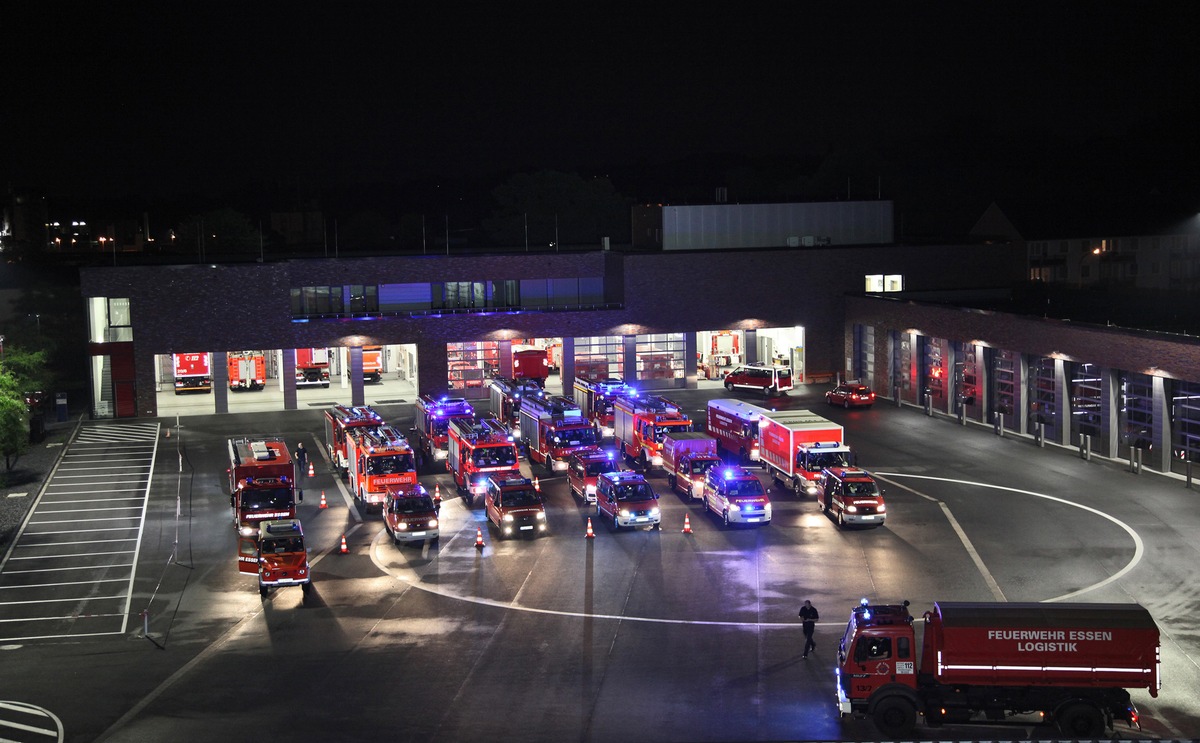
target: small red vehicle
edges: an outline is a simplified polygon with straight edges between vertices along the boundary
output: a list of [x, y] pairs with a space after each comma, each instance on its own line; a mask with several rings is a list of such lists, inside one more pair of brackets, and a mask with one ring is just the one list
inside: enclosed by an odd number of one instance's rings
[[624, 527], [649, 526], [658, 527], [661, 519], [661, 512], [657, 502], [658, 497], [642, 475], [634, 472], [606, 472], [597, 477], [597, 517], [600, 521], [607, 518], [616, 531]]
[[486, 483], [485, 510], [489, 522], [494, 523], [502, 538], [525, 534], [537, 537], [547, 532], [548, 526], [546, 514], [541, 494], [528, 478], [498, 474], [488, 478]]
[[596, 446], [574, 452], [568, 461], [567, 478], [570, 491], [587, 503], [596, 503], [597, 479], [601, 474], [618, 470], [614, 452], [602, 450]]
[[384, 509], [384, 528], [396, 544], [414, 541], [425, 541], [431, 544], [437, 543], [439, 539], [439, 505], [421, 484], [413, 485], [388, 485], [386, 489], [386, 505]]
[[845, 408], [858, 407], [870, 407], [875, 402], [875, 393], [868, 386], [855, 383], [845, 383], [836, 386], [834, 389], [826, 391], [825, 396], [826, 402], [831, 405], [839, 405]]
[[762, 364], [748, 364], [737, 367], [726, 375], [723, 383], [727, 391], [736, 388], [750, 389], [762, 392], [767, 397], [778, 396], [793, 388], [793, 380], [790, 367]]

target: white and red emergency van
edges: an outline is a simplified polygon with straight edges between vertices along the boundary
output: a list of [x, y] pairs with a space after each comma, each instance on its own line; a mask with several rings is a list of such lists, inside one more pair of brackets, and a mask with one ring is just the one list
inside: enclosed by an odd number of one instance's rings
[[470, 402], [460, 397], [447, 397], [435, 398], [430, 395], [421, 395], [415, 403], [414, 435], [418, 454], [428, 462], [444, 461], [447, 457], [448, 437], [448, 423], [455, 419], [474, 421], [474, 410]]
[[211, 393], [212, 389], [212, 376], [210, 364], [210, 357], [208, 353], [183, 353], [172, 355], [174, 378], [174, 394], [181, 394], [190, 392]]
[[794, 387], [791, 367], [766, 364], [748, 364], [736, 367], [724, 377], [724, 385], [726, 389], [731, 391], [736, 388], [760, 391], [767, 397], [778, 396]]
[[367, 511], [382, 509], [386, 501], [386, 487], [392, 485], [413, 487], [417, 482], [417, 476], [414, 453], [406, 438], [392, 426], [351, 430], [346, 437], [348, 469], [348, 485], [354, 498], [360, 502]]
[[229, 465], [227, 472], [233, 521], [240, 534], [248, 537], [257, 533], [260, 522], [278, 519], [290, 519], [296, 516], [294, 464], [290, 456], [287, 444], [280, 438], [265, 438], [259, 439], [240, 438], [227, 440], [227, 450]]
[[456, 486], [471, 505], [486, 493], [488, 478], [494, 475], [498, 477], [518, 476], [520, 472], [517, 446], [504, 426], [498, 419], [490, 418], [477, 421], [464, 418], [452, 418], [448, 426], [447, 469], [451, 472]]
[[603, 437], [611, 437], [614, 433], [614, 404], [617, 399], [623, 396], [634, 394], [634, 390], [619, 378], [609, 377], [601, 379], [593, 379], [577, 376], [574, 383], [573, 394], [576, 403], [592, 423], [596, 425]]
[[347, 435], [352, 431], [375, 429], [385, 424], [382, 417], [369, 406], [357, 406], [351, 407], [339, 405], [325, 411], [324, 422], [325, 444], [331, 462], [335, 469], [344, 477], [348, 468], [347, 445]]
[[618, 472], [601, 473], [597, 478], [597, 519], [601, 521], [607, 520], [615, 531], [625, 527], [647, 526], [658, 527], [661, 521], [661, 511], [658, 505], [658, 496], [640, 473], [626, 471]]
[[760, 459], [776, 482], [790, 487], [798, 494], [806, 493], [815, 496], [821, 492], [822, 470], [828, 467], [846, 467], [852, 465], [850, 449], [843, 442], [843, 427], [809, 411], [771, 411], [761, 416], [759, 430], [761, 446]]
[[519, 413], [521, 437], [531, 464], [540, 463], [550, 472], [567, 470], [567, 460], [574, 451], [598, 445], [601, 441], [597, 431], [573, 400], [564, 396], [531, 396], [523, 399]]
[[548, 532], [548, 522], [541, 493], [529, 479], [514, 475], [493, 474], [484, 481], [485, 494], [484, 499], [485, 512], [489, 523], [494, 524], [501, 538], [522, 535], [539, 536]]
[[680, 406], [661, 396], [629, 396], [619, 397], [614, 404], [614, 442], [617, 448], [630, 461], [645, 469], [662, 465], [661, 449], [663, 438], [667, 433], [692, 431], [692, 422]]
[[704, 509], [720, 518], [726, 527], [741, 524], [751, 524], [762, 525], [769, 524], [772, 518], [772, 506], [766, 492], [757, 476], [742, 466], [713, 467], [706, 473], [703, 499]]
[[439, 505], [420, 483], [411, 485], [387, 485], [384, 512], [384, 529], [392, 538], [395, 544], [414, 541], [422, 541], [434, 544], [438, 542], [440, 536], [439, 523]]
[[709, 434], [717, 440], [719, 447], [725, 451], [739, 463], [757, 462], [760, 457], [759, 422], [762, 415], [771, 411], [742, 401], [727, 399], [715, 399], [708, 402], [706, 427]]
[[886, 520], [886, 508], [882, 491], [873, 477], [866, 471], [859, 468], [843, 467], [831, 467], [822, 471], [822, 503], [824, 512], [832, 516], [839, 526], [883, 526]]
[[265, 386], [266, 374], [265, 353], [261, 351], [248, 350], [227, 352], [228, 383], [230, 391], [251, 391], [262, 390]]

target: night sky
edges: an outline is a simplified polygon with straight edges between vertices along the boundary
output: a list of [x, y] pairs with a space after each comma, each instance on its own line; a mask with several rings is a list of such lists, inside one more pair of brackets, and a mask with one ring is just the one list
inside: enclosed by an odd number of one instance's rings
[[1193, 3], [896, 3], [736, 3], [539, 4], [285, 3], [24, 3], [4, 5], [0, 60], [5, 100], [0, 123], [0, 178], [8, 185], [72, 199], [222, 193], [253, 182], [339, 186], [420, 179], [500, 179], [506, 172], [544, 169], [607, 175], [642, 199], [672, 199], [669, 177], [686, 177], [678, 163], [716, 156], [791, 169], [825, 182], [826, 195], [921, 199], [1150, 199], [1182, 204], [1200, 197], [1200, 154], [1196, 141], [1200, 72], [1195, 35], [1200, 6]]

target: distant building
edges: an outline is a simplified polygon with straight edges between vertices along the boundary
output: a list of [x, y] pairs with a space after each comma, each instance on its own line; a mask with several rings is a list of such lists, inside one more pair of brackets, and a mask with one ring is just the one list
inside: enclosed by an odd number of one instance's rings
[[691, 250], [754, 249], [784, 247], [798, 248], [824, 246], [875, 245], [891, 244], [894, 240], [893, 201], [882, 200], [831, 202], [765, 204], [719, 204], [692, 206], [647, 205], [632, 208], [632, 244], [637, 249]]

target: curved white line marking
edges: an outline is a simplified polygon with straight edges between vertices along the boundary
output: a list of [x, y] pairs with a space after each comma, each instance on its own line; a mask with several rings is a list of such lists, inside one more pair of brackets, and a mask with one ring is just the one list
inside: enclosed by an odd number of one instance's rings
[[1084, 510], [1110, 521], [1125, 531], [1134, 543], [1134, 554], [1130, 561], [1120, 570], [1102, 581], [1067, 594], [1043, 600], [1042, 602], [1055, 602], [1073, 598], [1109, 584], [1121, 578], [1135, 567], [1143, 557], [1144, 547], [1143, 541], [1134, 529], [1117, 518], [1091, 507], [1054, 496], [1021, 489], [978, 482], [922, 475], [898, 473], [878, 472], [880, 476], [920, 479], [960, 484], [1019, 493], [1049, 500]]

